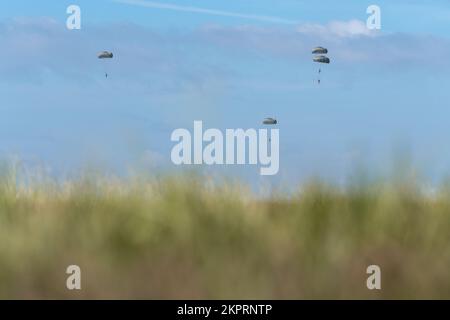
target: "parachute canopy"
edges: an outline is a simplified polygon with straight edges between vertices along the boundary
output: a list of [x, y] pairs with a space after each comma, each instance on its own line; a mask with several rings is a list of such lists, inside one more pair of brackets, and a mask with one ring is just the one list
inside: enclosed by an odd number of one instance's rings
[[313, 57], [313, 61], [319, 63], [323, 63], [328, 64], [330, 63], [330, 59], [327, 57], [323, 55], [319, 55], [321, 56], [317, 56]]
[[264, 118], [263, 124], [266, 125], [275, 125], [277, 124], [277, 120], [272, 118], [266, 118], [265, 120]]
[[109, 59], [113, 58], [113, 53], [111, 52], [105, 51], [101, 51], [103, 52], [99, 52], [97, 56], [98, 56], [99, 59]]
[[317, 47], [313, 49], [312, 54], [321, 54], [321, 55], [329, 53], [327, 52], [329, 51], [325, 48], [321, 47]]

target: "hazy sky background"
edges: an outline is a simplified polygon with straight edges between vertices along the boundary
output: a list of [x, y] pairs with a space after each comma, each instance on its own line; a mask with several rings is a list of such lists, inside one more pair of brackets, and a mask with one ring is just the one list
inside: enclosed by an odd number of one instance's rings
[[[334, 1], [266, 0], [160, 0], [147, 7], [105, 0], [31, 1], [0, 2], [0, 153], [2, 157], [17, 156], [30, 165], [45, 163], [55, 174], [67, 173], [92, 162], [122, 173], [133, 167], [175, 169], [170, 160], [170, 132], [179, 127], [191, 129], [195, 120], [204, 120], [204, 127], [229, 128], [258, 128], [265, 117], [278, 118], [280, 133], [280, 174], [276, 177], [259, 177], [259, 167], [227, 168], [210, 167], [209, 171], [240, 175], [254, 184], [262, 180], [293, 183], [315, 174], [341, 182], [360, 161], [377, 170], [390, 165], [398, 146], [407, 149], [416, 166], [433, 180], [450, 173], [450, 1], [436, 1]], [[311, 48], [318, 45], [328, 47], [332, 64], [324, 68], [320, 87], [315, 82], [318, 67], [311, 60]], [[367, 6], [378, 4], [382, 10], [382, 32], [369, 32], [365, 26]], [[66, 7], [76, 3], [82, 10], [82, 29], [77, 31], [66, 30]], [[99, 61], [95, 55], [102, 50], [112, 50], [116, 57], [111, 61]], [[197, 8], [189, 11], [155, 8], [161, 4]], [[203, 8], [223, 12], [222, 16], [201, 13]]]

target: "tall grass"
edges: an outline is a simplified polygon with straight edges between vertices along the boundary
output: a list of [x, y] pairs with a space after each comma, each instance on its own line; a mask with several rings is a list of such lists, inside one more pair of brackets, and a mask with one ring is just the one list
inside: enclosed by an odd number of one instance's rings
[[[432, 195], [421, 192], [419, 186], [411, 182], [359, 184], [340, 188], [316, 181], [303, 185], [299, 191], [288, 196], [258, 197], [247, 188], [237, 183], [208, 181], [205, 177], [192, 175], [155, 178], [138, 178], [125, 181], [93, 175], [69, 182], [57, 183], [45, 179], [35, 183], [19, 184], [14, 173], [9, 170], [0, 179], [0, 298], [68, 298], [233, 299], [375, 298], [450, 298], [450, 191], [444, 187]], [[372, 264], [380, 265], [382, 272], [382, 291], [369, 291], [366, 286], [366, 267]], [[66, 290], [66, 267], [73, 264], [80, 265], [82, 272], [82, 291]]]

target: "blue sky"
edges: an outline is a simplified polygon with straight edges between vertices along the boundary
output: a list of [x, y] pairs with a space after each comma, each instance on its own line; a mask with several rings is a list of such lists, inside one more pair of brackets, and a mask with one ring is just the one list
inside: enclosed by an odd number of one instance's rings
[[[375, 170], [389, 166], [397, 146], [406, 146], [419, 169], [433, 180], [450, 173], [449, 125], [450, 77], [450, 3], [446, 1], [321, 1], [320, 7], [313, 1], [287, 0], [148, 1], [149, 7], [105, 0], [85, 1], [18, 1], [0, 4], [0, 113], [0, 156], [17, 156], [29, 164], [43, 163], [55, 172], [68, 172], [89, 163], [100, 164], [114, 171], [124, 172], [133, 167], [175, 169], [170, 162], [170, 133], [178, 127], [191, 128], [194, 120], [203, 120], [206, 127], [229, 128], [251, 128], [259, 126], [263, 117], [274, 116], [280, 121], [281, 162], [279, 176], [270, 178], [260, 178], [257, 167], [231, 168], [208, 168], [213, 172], [237, 174], [256, 184], [262, 180], [293, 183], [315, 175], [339, 181], [345, 178], [356, 164], [362, 161]], [[323, 70], [321, 86], [315, 83], [317, 68], [311, 61], [311, 48], [317, 45], [329, 47], [332, 63]], [[382, 31], [374, 32], [365, 29], [366, 7], [375, 3], [382, 8]], [[82, 30], [70, 31], [65, 28], [66, 9], [69, 4], [78, 4], [82, 11]], [[95, 58], [99, 50], [112, 50], [116, 58], [105, 63]], [[227, 13], [220, 15], [200, 13], [206, 9]], [[169, 4], [174, 8], [192, 7], [188, 10], [161, 9]], [[103, 78], [106, 70], [111, 76], [107, 79]]]

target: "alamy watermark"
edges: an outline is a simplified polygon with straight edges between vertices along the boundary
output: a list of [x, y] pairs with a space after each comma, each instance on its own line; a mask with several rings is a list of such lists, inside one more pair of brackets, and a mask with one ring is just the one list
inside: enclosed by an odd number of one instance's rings
[[193, 135], [189, 130], [181, 128], [174, 130], [171, 136], [171, 141], [178, 143], [172, 148], [171, 155], [171, 160], [176, 165], [200, 165], [204, 164], [209, 165], [243, 165], [247, 164], [252, 165], [260, 165], [260, 175], [276, 175], [279, 170], [279, 129], [246, 129], [226, 129], [224, 134], [220, 129], [211, 128], [203, 131], [203, 121], [194, 121]]
[[68, 5], [66, 12], [69, 16], [66, 21], [66, 25], [67, 29], [72, 30], [80, 30], [81, 28], [81, 8], [77, 5], [70, 5], [69, 7]]
[[366, 273], [370, 275], [367, 279], [366, 284], [367, 288], [370, 290], [381, 290], [381, 268], [377, 265], [371, 265], [367, 267], [366, 272]]
[[371, 5], [367, 8], [366, 13], [370, 15], [369, 16], [367, 20], [366, 25], [369, 30], [380, 30], [381, 28], [381, 8], [377, 5]]
[[75, 265], [71, 265], [67, 267], [66, 272], [69, 276], [67, 277], [66, 284], [66, 288], [69, 290], [81, 290], [81, 269], [79, 266]]

